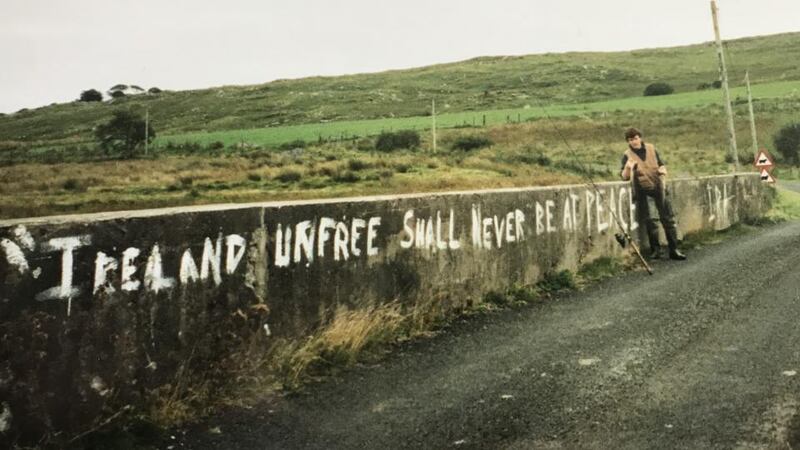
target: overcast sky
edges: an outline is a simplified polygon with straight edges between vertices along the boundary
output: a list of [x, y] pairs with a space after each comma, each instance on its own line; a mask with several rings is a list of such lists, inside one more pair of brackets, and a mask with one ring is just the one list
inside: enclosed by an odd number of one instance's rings
[[[608, 51], [690, 44], [714, 40], [709, 0], [409, 0], [389, 2], [378, 0], [135, 0], [102, 1], [98, 0], [0, 0], [0, 113], [76, 99], [82, 90], [93, 88], [103, 91], [118, 83], [177, 90], [260, 83], [282, 78], [370, 72], [456, 61], [486, 55], [508, 55], [571, 51]], [[722, 39], [800, 30], [800, 0], [719, 0]]]

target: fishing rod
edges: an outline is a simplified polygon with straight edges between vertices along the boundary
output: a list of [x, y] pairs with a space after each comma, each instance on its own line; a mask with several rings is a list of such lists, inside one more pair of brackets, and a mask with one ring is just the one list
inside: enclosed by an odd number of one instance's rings
[[[592, 187], [596, 194], [598, 199], [602, 198], [602, 194], [591, 175], [590, 171], [586, 169], [578, 156], [576, 151], [571, 146], [559, 127], [541, 102], [537, 101], [544, 114], [559, 137], [565, 144], [571, 156], [576, 163], [584, 179], [588, 181], [588, 185]], [[653, 275], [654, 272], [643, 256], [640, 250], [622, 223], [613, 207], [609, 209], [616, 225], [621, 232], [613, 235], [623, 249], [628, 243], [649, 275]], [[636, 169], [634, 168], [631, 175], [631, 180], [634, 179]], [[631, 187], [631, 196], [634, 190]]]

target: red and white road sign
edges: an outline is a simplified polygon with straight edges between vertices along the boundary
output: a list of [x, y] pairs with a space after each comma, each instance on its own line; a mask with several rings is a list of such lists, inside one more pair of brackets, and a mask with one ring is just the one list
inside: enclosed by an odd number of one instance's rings
[[754, 164], [755, 167], [765, 169], [771, 168], [774, 164], [772, 157], [766, 152], [768, 151], [761, 149], [759, 153], [755, 159]]
[[760, 176], [762, 181], [764, 182], [771, 183], [775, 183], [775, 178], [766, 170], [768, 169], [762, 169], [761, 172]]

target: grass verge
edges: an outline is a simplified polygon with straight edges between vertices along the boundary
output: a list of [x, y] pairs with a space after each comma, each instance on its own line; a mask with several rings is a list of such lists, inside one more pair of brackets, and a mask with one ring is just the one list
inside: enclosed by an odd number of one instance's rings
[[777, 189], [777, 195], [773, 204], [773, 208], [766, 214], [765, 218], [769, 220], [776, 221], [800, 219], [800, 193], [779, 187]]

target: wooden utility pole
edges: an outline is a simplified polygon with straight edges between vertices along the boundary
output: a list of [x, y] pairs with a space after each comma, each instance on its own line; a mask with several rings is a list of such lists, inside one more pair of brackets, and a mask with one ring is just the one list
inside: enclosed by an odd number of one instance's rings
[[711, 0], [711, 7], [717, 50], [722, 86], [724, 94], [724, 103], [726, 108], [728, 119], [728, 128], [730, 144], [730, 148], [734, 161], [735, 170], [739, 171], [739, 163], [732, 109], [730, 99], [727, 73], [719, 29], [717, 15], [717, 6], [715, 0]]
[[755, 123], [754, 114], [750, 84], [749, 76], [749, 72], [747, 70], [745, 78], [747, 90], [750, 122], [751, 131], [752, 143], [754, 158], [758, 158], [758, 146], [756, 128]]
[[432, 132], [433, 152], [435, 153], [437, 149], [436, 126], [436, 116], [435, 103], [435, 99], [432, 99]]
[[145, 156], [147, 156], [148, 152], [149, 131], [149, 109], [146, 109], [145, 128]]

